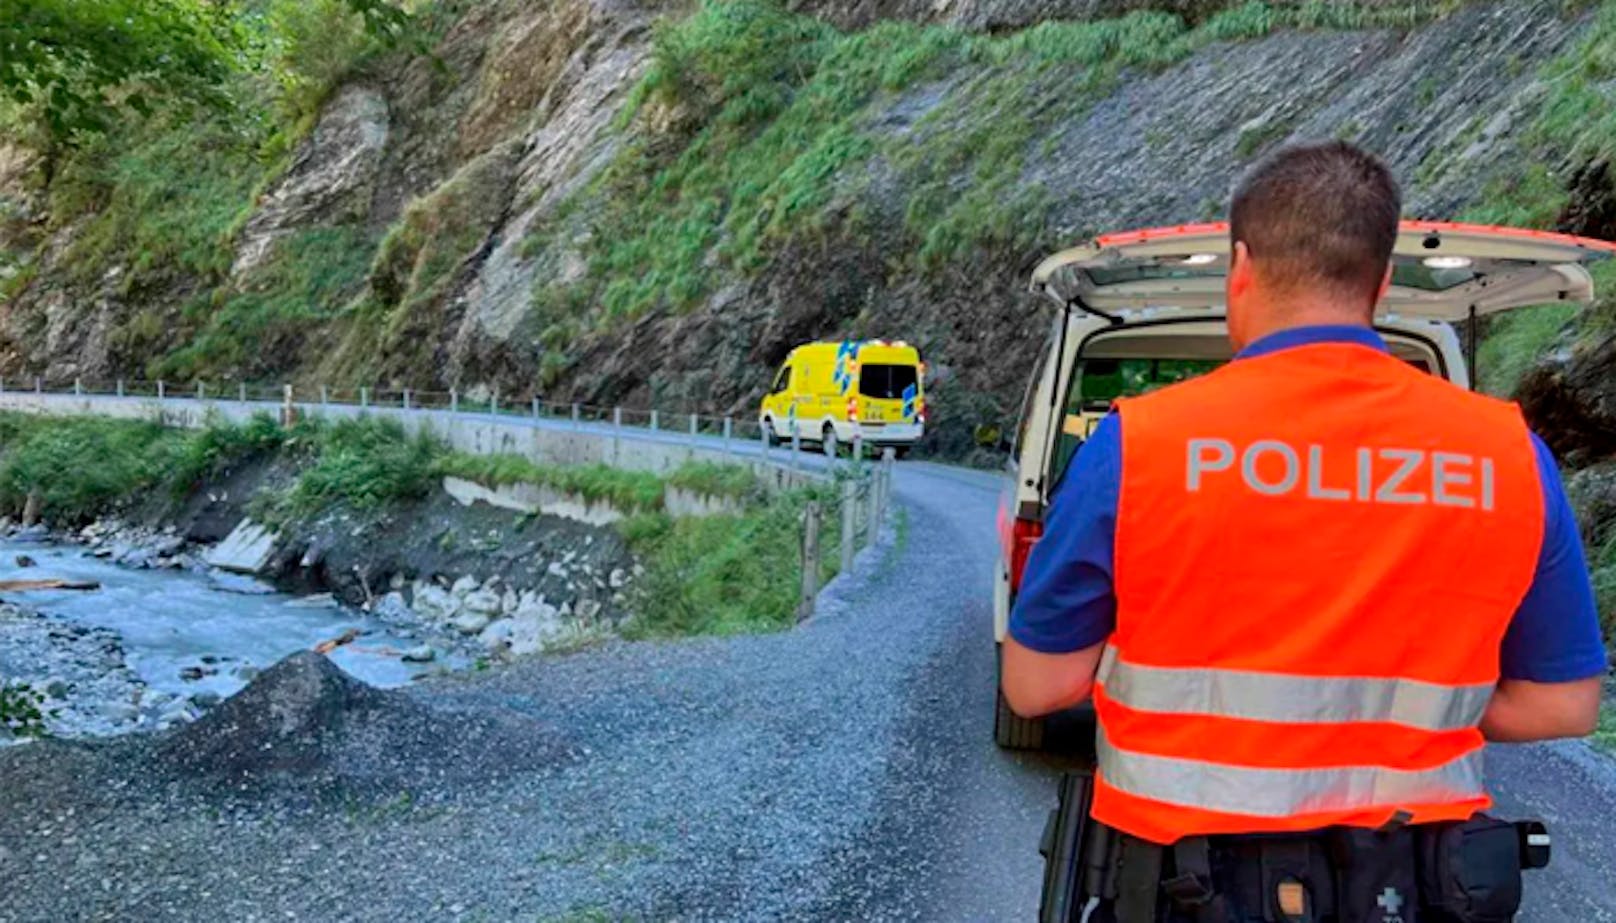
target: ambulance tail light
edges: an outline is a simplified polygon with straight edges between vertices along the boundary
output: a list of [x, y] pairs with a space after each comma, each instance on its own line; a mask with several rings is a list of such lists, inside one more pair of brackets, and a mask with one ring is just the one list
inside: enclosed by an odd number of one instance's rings
[[1032, 549], [1043, 533], [1043, 522], [1017, 518], [1012, 525], [1010, 556], [1010, 579], [1012, 592], [1019, 592], [1025, 568]]

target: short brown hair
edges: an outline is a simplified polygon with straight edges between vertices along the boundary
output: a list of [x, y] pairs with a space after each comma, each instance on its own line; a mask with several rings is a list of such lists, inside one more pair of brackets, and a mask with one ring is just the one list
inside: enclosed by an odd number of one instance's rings
[[1345, 295], [1375, 297], [1395, 246], [1401, 210], [1401, 191], [1389, 168], [1377, 156], [1344, 141], [1289, 145], [1262, 160], [1241, 180], [1234, 193], [1230, 216], [1232, 241], [1245, 243], [1264, 278], [1280, 288], [1330, 288]]

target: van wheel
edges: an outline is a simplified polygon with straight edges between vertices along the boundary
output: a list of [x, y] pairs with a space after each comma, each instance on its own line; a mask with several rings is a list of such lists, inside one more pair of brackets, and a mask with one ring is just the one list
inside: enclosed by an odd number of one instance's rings
[[760, 428], [762, 429], [767, 446], [772, 448], [780, 445], [781, 441], [776, 431], [772, 418], [764, 418], [760, 423]]
[[998, 655], [998, 668], [996, 672], [996, 709], [994, 727], [995, 741], [1000, 748], [1012, 750], [1040, 750], [1044, 749], [1045, 729], [1045, 719], [1028, 719], [1017, 715], [1010, 707], [1002, 692], [1002, 648]]
[[834, 425], [826, 424], [822, 433], [821, 446], [825, 456], [829, 458], [836, 458], [839, 453], [839, 441]]

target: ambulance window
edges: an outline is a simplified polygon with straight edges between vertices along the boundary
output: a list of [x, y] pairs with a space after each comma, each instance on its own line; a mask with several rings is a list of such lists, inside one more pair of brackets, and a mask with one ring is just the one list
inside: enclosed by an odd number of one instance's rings
[[897, 400], [902, 399], [906, 390], [918, 384], [917, 368], [912, 365], [865, 364], [859, 370], [859, 393], [864, 396], [878, 399]]

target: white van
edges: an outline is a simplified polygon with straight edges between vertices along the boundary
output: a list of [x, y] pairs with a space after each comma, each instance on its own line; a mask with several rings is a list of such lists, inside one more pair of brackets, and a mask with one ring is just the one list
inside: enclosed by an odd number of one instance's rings
[[[1230, 245], [1228, 225], [1219, 222], [1112, 234], [1048, 257], [1034, 272], [1031, 287], [1059, 305], [1046, 348], [1027, 388], [1009, 478], [1000, 499], [1000, 546], [994, 602], [996, 644], [1002, 644], [1027, 555], [1041, 534], [1047, 505], [1072, 455], [1116, 398], [1134, 395], [1209, 371], [1232, 358], [1224, 316], [1224, 283]], [[1538, 231], [1405, 220], [1395, 248], [1393, 284], [1375, 323], [1394, 355], [1423, 370], [1469, 388], [1473, 354], [1467, 358], [1453, 324], [1515, 307], [1559, 302], [1586, 303], [1593, 298], [1593, 282], [1584, 264], [1616, 254], [1616, 244]], [[999, 692], [994, 733], [1000, 747], [1040, 750], [1045, 744], [1045, 720], [1017, 717]]]

